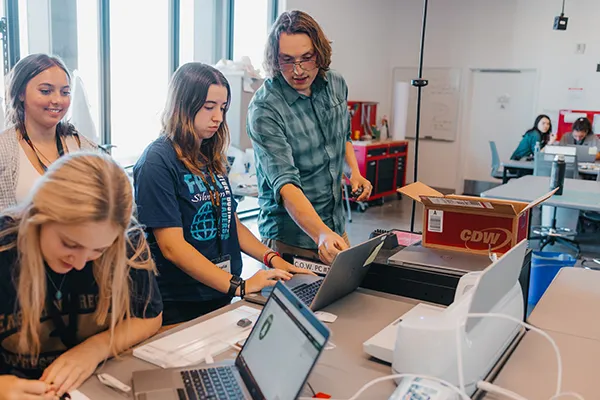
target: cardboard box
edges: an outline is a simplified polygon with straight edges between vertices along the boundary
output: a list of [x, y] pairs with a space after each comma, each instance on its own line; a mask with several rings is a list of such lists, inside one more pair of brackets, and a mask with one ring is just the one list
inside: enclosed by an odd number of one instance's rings
[[550, 192], [530, 203], [469, 196], [451, 195], [445, 196], [441, 193], [420, 182], [416, 182], [399, 189], [398, 192], [402, 193], [424, 205], [423, 228], [423, 246], [428, 247], [482, 254], [487, 254], [491, 252], [503, 254], [518, 243], [528, 237], [529, 230], [530, 210], [553, 195], [556, 190]]

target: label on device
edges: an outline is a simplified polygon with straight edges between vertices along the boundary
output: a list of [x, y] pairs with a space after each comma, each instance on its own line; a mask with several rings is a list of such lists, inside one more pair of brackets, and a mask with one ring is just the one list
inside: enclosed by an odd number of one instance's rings
[[321, 275], [325, 275], [330, 271], [330, 266], [300, 258], [294, 256], [293, 261], [293, 265], [297, 267], [309, 270], [317, 274]]

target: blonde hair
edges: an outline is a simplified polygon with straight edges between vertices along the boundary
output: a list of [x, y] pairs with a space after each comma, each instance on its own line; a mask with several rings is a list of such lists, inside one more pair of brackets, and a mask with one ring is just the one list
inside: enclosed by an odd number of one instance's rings
[[[110, 314], [111, 349], [116, 356], [116, 344], [113, 339], [115, 327], [123, 320], [131, 318], [130, 301], [131, 284], [129, 274], [131, 268], [142, 269], [155, 273], [155, 267], [142, 231], [133, 218], [133, 198], [131, 184], [124, 170], [110, 157], [102, 154], [78, 152], [61, 158], [53, 163], [34, 188], [26, 201], [15, 208], [5, 211], [15, 222], [0, 232], [0, 243], [5, 242], [7, 237], [17, 236], [15, 240], [0, 247], [0, 252], [17, 247], [19, 266], [16, 270], [16, 285], [18, 292], [18, 303], [22, 314], [19, 332], [19, 348], [21, 352], [27, 351], [37, 359], [40, 352], [40, 319], [45, 305], [46, 293], [46, 282], [44, 262], [40, 248], [40, 228], [47, 223], [75, 224], [110, 221], [122, 230], [114, 242], [93, 264], [93, 273], [99, 289], [99, 298], [94, 317], [98, 325], [105, 324]], [[134, 255], [127, 258], [128, 248]]]

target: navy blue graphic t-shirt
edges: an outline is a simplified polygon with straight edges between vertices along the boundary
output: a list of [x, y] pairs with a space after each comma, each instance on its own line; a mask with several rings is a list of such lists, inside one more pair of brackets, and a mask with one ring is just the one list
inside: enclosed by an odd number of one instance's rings
[[[159, 272], [158, 283], [164, 301], [203, 301], [224, 298], [225, 294], [207, 286], [191, 277], [163, 256], [153, 234], [153, 229], [158, 228], [181, 227], [186, 241], [205, 257], [212, 261], [216, 261], [221, 257], [230, 257], [232, 274], [240, 276], [242, 269], [242, 261], [235, 217], [236, 205], [227, 178], [219, 174], [212, 176], [208, 172], [201, 177], [193, 174], [178, 158], [169, 138], [161, 137], [148, 146], [134, 168], [134, 184], [139, 222], [147, 227], [148, 241]], [[210, 193], [218, 191], [221, 201], [220, 207], [212, 205]], [[218, 253], [217, 236], [220, 232], [222, 255]]]
[[[40, 318], [39, 338], [41, 347], [38, 359], [31, 354], [23, 354], [19, 351], [18, 342], [19, 337], [18, 333], [22, 323], [17, 291], [18, 261], [18, 249], [14, 248], [0, 252], [0, 374], [11, 374], [28, 378], [38, 379], [46, 368], [58, 357], [66, 351], [67, 347], [62, 339], [52, 314], [59, 315], [65, 326], [71, 327], [71, 315], [76, 315], [76, 342], [82, 342], [88, 338], [109, 328], [110, 314], [104, 325], [98, 325], [94, 314], [98, 305], [99, 288], [94, 276], [93, 261], [88, 262], [80, 271], [74, 269], [63, 275], [56, 273], [46, 265], [46, 278], [47, 299]], [[160, 294], [153, 272], [131, 268], [129, 277], [131, 288], [130, 301], [132, 317], [141, 318], [155, 318], [163, 311]], [[16, 224], [10, 217], [2, 216], [0, 220], [0, 231]], [[0, 247], [17, 241], [17, 234], [7, 236], [0, 241]], [[128, 247], [128, 258], [134, 255], [135, 247]], [[60, 298], [56, 297], [57, 285], [63, 294]], [[136, 247], [136, 236], [132, 236], [131, 239]], [[146, 253], [141, 256], [142, 260], [148, 257]], [[139, 230], [136, 235], [143, 234]], [[55, 306], [50, 307], [51, 301]]]

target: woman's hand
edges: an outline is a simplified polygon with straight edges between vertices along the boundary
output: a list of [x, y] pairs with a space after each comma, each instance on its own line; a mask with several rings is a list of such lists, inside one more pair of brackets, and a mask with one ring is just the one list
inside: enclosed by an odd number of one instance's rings
[[98, 347], [103, 348], [100, 346], [94, 346], [94, 343], [88, 340], [67, 351], [60, 356], [49, 366], [44, 371], [40, 380], [52, 386], [59, 398], [65, 393], [78, 388], [86, 379], [90, 377], [97, 367], [99, 363], [103, 361], [106, 356], [98, 351]]
[[274, 268], [294, 274], [305, 274], [312, 275], [316, 276], [316, 274], [309, 270], [304, 268], [300, 268], [293, 265], [289, 263], [282, 258], [278, 256], [274, 256], [271, 260], [271, 264]]
[[53, 400], [57, 397], [55, 393], [51, 391], [50, 386], [43, 381], [22, 379], [11, 375], [0, 375], [0, 400]]
[[245, 285], [246, 293], [253, 293], [261, 291], [264, 287], [273, 286], [277, 283], [278, 280], [282, 280], [286, 281], [291, 279], [292, 275], [288, 272], [277, 269], [273, 269], [269, 270], [260, 270], [250, 278], [246, 281]]

